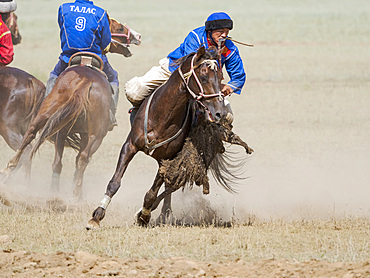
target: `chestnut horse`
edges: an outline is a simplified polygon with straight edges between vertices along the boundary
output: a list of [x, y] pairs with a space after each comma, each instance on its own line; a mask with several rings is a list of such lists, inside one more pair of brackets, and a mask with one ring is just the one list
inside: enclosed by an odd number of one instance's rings
[[[19, 69], [11, 67], [2, 67], [0, 70], [0, 134], [11, 148], [15, 151], [21, 146], [22, 139], [30, 123], [35, 117], [42, 102], [45, 90], [45, 85], [35, 77]], [[30, 170], [30, 164], [27, 159], [23, 159], [22, 161], [28, 174]], [[29, 147], [25, 152], [29, 153], [30, 149]]]
[[18, 17], [17, 16], [14, 12], [10, 12], [12, 13], [2, 15], [4, 23], [6, 24], [8, 28], [11, 32], [11, 34], [13, 45], [16, 45], [20, 43], [22, 38], [20, 34], [18, 25], [17, 20]]
[[[112, 198], [121, 186], [121, 180], [130, 162], [139, 150], [154, 158], [160, 166], [163, 159], [173, 159], [183, 146], [191, 126], [192, 118], [189, 112], [189, 100], [194, 100], [201, 107], [207, 111], [206, 115], [211, 119], [219, 119], [225, 117], [227, 112], [224, 103], [224, 95], [220, 92], [222, 76], [222, 71], [218, 65], [220, 53], [214, 49], [206, 50], [203, 45], [198, 51], [182, 58], [179, 62], [179, 68], [172, 74], [167, 82], [160, 87], [143, 102], [136, 115], [130, 132], [121, 150], [116, 170], [107, 187], [106, 192], [100, 206], [94, 212], [86, 227], [88, 229], [99, 228], [100, 222], [105, 216], [105, 212]], [[157, 206], [160, 200], [167, 195], [162, 193], [158, 198], [159, 189], [165, 181], [158, 171], [152, 186], [145, 196], [143, 206], [136, 218], [139, 225], [145, 225], [149, 223], [151, 213]], [[165, 192], [169, 194], [174, 191], [170, 189]], [[171, 186], [166, 184], [166, 189]]]
[[[112, 95], [110, 84], [103, 72], [90, 66], [74, 66], [66, 69], [58, 78], [51, 92], [43, 101], [35, 118], [31, 123], [16, 154], [9, 162], [7, 168], [2, 170], [3, 179], [7, 180], [18, 163], [26, 147], [35, 139], [37, 132], [41, 131], [31, 152], [31, 158], [43, 142], [48, 139], [53, 139], [55, 147], [55, 155], [52, 167], [53, 172], [51, 187], [52, 191], [59, 191], [59, 184], [62, 167], [61, 161], [65, 145], [72, 147], [78, 151], [74, 181], [75, 186], [74, 193], [76, 198], [82, 198], [82, 187], [84, 171], [92, 156], [99, 147], [107, 133], [110, 122], [109, 111]], [[111, 18], [110, 25], [112, 36], [112, 42], [109, 52], [119, 53], [129, 57], [128, 43], [139, 45], [141, 41], [141, 35], [128, 27]]]

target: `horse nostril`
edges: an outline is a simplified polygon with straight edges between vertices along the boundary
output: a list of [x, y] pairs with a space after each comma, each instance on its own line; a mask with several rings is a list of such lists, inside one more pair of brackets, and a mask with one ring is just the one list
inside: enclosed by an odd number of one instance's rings
[[218, 111], [215, 115], [215, 119], [216, 121], [221, 119], [221, 115]]

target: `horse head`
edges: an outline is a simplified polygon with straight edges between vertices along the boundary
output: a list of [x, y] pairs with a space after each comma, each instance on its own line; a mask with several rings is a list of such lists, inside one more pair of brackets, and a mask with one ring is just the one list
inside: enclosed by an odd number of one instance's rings
[[129, 49], [130, 44], [141, 45], [141, 34], [137, 32], [125, 24], [122, 24], [113, 18], [109, 18], [111, 34], [112, 36], [109, 52], [121, 54], [127, 57], [133, 56]]
[[212, 47], [206, 50], [204, 46], [201, 46], [193, 56], [190, 55], [184, 62], [184, 68], [190, 67], [186, 74], [182, 74], [181, 66], [179, 68], [179, 72], [183, 79], [189, 92], [196, 101], [206, 112], [207, 119], [210, 121], [218, 121], [226, 117], [227, 111], [224, 100], [224, 96], [221, 92], [221, 82], [223, 77], [220, 60], [222, 50], [218, 50]]
[[17, 15], [13, 12], [12, 11], [6, 19], [5, 18], [5, 23], [9, 29], [10, 30], [12, 39], [13, 45], [19, 44], [20, 43], [22, 38], [20, 34], [17, 22]]

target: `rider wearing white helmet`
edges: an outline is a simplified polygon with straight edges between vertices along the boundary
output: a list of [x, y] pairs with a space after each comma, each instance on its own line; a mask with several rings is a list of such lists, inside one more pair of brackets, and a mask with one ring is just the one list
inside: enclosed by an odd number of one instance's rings
[[9, 17], [10, 13], [16, 10], [17, 6], [16, 2], [13, 0], [0, 0], [0, 67], [10, 64], [13, 60], [14, 52], [11, 34], [10, 30], [8, 28], [5, 23], [6, 19]]

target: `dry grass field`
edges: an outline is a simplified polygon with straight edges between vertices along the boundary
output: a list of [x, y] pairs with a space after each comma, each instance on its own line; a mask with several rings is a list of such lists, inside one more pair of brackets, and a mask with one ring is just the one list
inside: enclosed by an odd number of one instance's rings
[[[0, 184], [0, 196], [7, 197], [13, 206], [0, 205], [0, 277], [97, 277], [101, 276], [136, 277], [370, 277], [370, 50], [370, 3], [364, 0], [324, 1], [263, 0], [203, 1], [118, 1], [97, 0], [93, 2], [106, 8], [111, 16], [128, 24], [143, 35], [142, 46], [131, 48], [135, 55], [129, 59], [113, 54], [107, 54], [111, 64], [119, 73], [121, 93], [117, 116], [119, 126], [108, 134], [86, 170], [83, 202], [75, 203], [72, 197], [72, 182], [75, 152], [67, 149], [63, 161], [62, 190], [57, 200], [49, 192], [54, 148], [50, 143], [44, 143], [34, 160], [30, 185], [26, 185], [21, 176], [15, 176], [9, 185]], [[247, 159], [244, 169], [248, 178], [238, 185], [239, 194], [231, 195], [211, 182], [211, 195], [203, 196], [198, 188], [175, 193], [173, 204], [174, 214], [177, 219], [190, 221], [211, 218], [233, 223], [227, 228], [208, 225], [193, 226], [140, 228], [134, 225], [133, 216], [139, 208], [157, 170], [155, 161], [141, 153], [135, 157], [122, 180], [122, 186], [112, 201], [99, 231], [85, 231], [84, 226], [103, 196], [106, 186], [114, 171], [121, 145], [129, 131], [128, 108], [123, 89], [124, 83], [135, 75], [142, 75], [177, 46], [189, 31], [202, 24], [212, 11], [227, 11], [234, 20], [234, 28], [230, 34], [234, 39], [254, 44], [253, 48], [239, 47], [248, 75], [248, 80], [241, 95], [230, 97], [235, 116], [234, 131], [254, 149], [255, 153]], [[45, 82], [60, 53], [57, 8], [64, 1], [18, 0], [19, 27], [23, 38], [21, 45], [15, 47], [15, 59], [11, 66], [23, 69]], [[5, 167], [13, 152], [0, 137], [0, 169]], [[229, 150], [243, 157], [243, 149], [230, 145]]]

